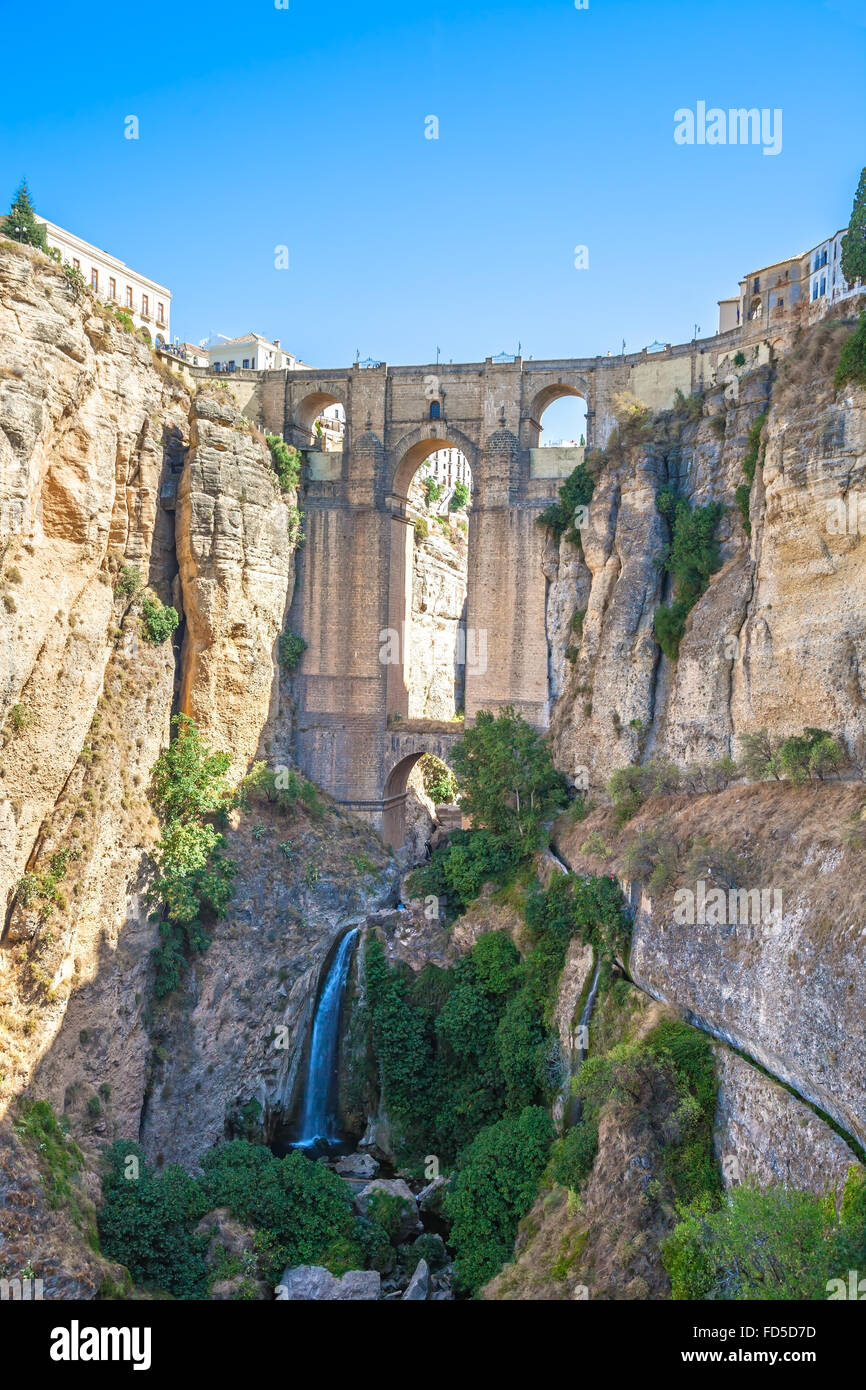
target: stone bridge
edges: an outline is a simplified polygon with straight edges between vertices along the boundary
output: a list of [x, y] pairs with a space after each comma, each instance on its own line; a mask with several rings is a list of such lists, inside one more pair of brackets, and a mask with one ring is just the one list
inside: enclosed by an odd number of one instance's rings
[[[369, 818], [392, 843], [401, 843], [405, 779], [412, 762], [425, 750], [443, 757], [454, 735], [393, 727], [396, 717], [407, 720], [408, 702], [404, 640], [410, 620], [413, 530], [407, 510], [408, 487], [422, 461], [438, 449], [455, 447], [465, 454], [472, 472], [473, 498], [469, 519], [465, 717], [511, 704], [538, 728], [548, 724], [548, 647], [545, 628], [546, 582], [541, 563], [545, 534], [535, 522], [583, 451], [538, 448], [542, 414], [548, 405], [564, 395], [583, 396], [587, 406], [587, 445], [604, 444], [614, 424], [614, 396], [628, 390], [656, 408], [671, 404], [677, 388], [687, 394], [711, 383], [720, 359], [733, 351], [730, 335], [650, 353], [603, 358], [393, 367], [386, 364], [330, 370], [296, 370], [259, 374], [256, 409], [264, 425], [304, 450], [306, 535], [289, 623], [308, 643], [296, 679], [295, 755], [301, 770], [347, 807]], [[326, 406], [343, 406], [347, 423], [342, 452], [322, 452], [312, 424]]]

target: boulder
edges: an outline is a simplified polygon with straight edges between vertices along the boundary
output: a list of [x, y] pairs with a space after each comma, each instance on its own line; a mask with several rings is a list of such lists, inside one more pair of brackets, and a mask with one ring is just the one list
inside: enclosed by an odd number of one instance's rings
[[429, 1273], [429, 1268], [425, 1260], [421, 1258], [402, 1297], [402, 1301], [424, 1301], [428, 1298], [430, 1278]]
[[334, 1171], [343, 1177], [351, 1178], [374, 1179], [379, 1170], [379, 1162], [369, 1153], [356, 1153], [338, 1158], [334, 1165]]
[[304, 1265], [285, 1270], [278, 1287], [277, 1301], [346, 1301], [379, 1300], [381, 1280], [378, 1271], [348, 1271], [339, 1280], [324, 1267]]
[[401, 1179], [376, 1179], [364, 1186], [354, 1199], [356, 1208], [362, 1216], [378, 1216], [386, 1228], [393, 1243], [398, 1244], [421, 1232], [423, 1228], [419, 1217], [415, 1198], [405, 1181]]

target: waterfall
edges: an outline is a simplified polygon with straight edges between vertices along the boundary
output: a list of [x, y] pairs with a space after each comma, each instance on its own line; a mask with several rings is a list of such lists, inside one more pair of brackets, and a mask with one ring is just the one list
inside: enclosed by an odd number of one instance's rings
[[583, 1039], [588, 1035], [582, 1030], [587, 1029], [595, 1005], [598, 989], [601, 966], [601, 958], [599, 954], [588, 995], [581, 1013], [579, 1023], [580, 1030], [578, 1035], [580, 1040], [579, 1051], [579, 1066], [585, 1060], [588, 1054], [588, 1047], [583, 1046]]
[[296, 1147], [311, 1147], [319, 1140], [332, 1141], [338, 1138], [333, 1103], [336, 1095], [340, 1018], [346, 980], [358, 936], [358, 928], [354, 928], [341, 939], [322, 986], [316, 1005], [311, 1038], [309, 1064], [298, 1135], [294, 1142]]

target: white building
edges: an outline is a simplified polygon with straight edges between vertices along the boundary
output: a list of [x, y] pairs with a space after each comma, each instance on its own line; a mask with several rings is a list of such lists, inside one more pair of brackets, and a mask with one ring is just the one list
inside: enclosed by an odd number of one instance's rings
[[57, 249], [63, 260], [80, 270], [87, 284], [100, 300], [126, 310], [136, 326], [147, 330], [155, 342], [170, 342], [170, 312], [172, 295], [168, 288], [133, 270], [120, 260], [45, 219], [39, 219], [45, 225], [48, 245]]
[[318, 437], [322, 447], [326, 452], [339, 451], [344, 448], [345, 430], [345, 410], [341, 404], [336, 403], [325, 408], [314, 423], [313, 430]]
[[280, 340], [271, 341], [255, 333], [251, 332], [239, 337], [228, 339], [218, 336], [201, 344], [207, 354], [211, 368], [218, 372], [229, 372], [241, 370], [257, 370], [292, 369], [306, 365], [281, 348]]
[[859, 279], [854, 286], [849, 286], [841, 272], [841, 242], [848, 229], [843, 228], [826, 241], [811, 250], [804, 258], [804, 280], [808, 273], [809, 281], [808, 298], [810, 303], [825, 299], [830, 304], [858, 290], [860, 283]]

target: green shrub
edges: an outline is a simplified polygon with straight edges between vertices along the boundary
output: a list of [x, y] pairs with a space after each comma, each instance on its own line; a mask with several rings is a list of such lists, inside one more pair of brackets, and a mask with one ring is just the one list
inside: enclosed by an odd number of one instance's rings
[[420, 543], [427, 539], [429, 535], [429, 525], [427, 519], [419, 516], [414, 523], [414, 533], [415, 541]]
[[32, 722], [33, 718], [32, 712], [26, 704], [20, 703], [13, 704], [9, 710], [8, 721], [9, 726], [15, 733], [20, 732]]
[[65, 1119], [58, 1119], [48, 1101], [20, 1099], [15, 1109], [13, 1123], [16, 1134], [33, 1148], [39, 1158], [40, 1174], [49, 1204], [53, 1209], [65, 1205], [76, 1206], [73, 1176], [83, 1168], [83, 1156], [80, 1149], [67, 1135]]
[[659, 492], [656, 500], [658, 509], [670, 523], [672, 538], [670, 544], [662, 554], [661, 563], [673, 578], [673, 603], [657, 610], [654, 617], [655, 636], [666, 656], [673, 661], [677, 658], [687, 616], [707, 588], [711, 576], [719, 567], [721, 560], [716, 532], [723, 510], [722, 504], [714, 502], [693, 509], [687, 500], [678, 496], [672, 488], [666, 487]]
[[126, 599], [132, 598], [142, 586], [143, 581], [139, 568], [134, 565], [123, 565], [120, 573], [114, 584], [114, 593], [119, 597]]
[[409, 879], [410, 889], [414, 896], [433, 895], [447, 899], [452, 913], [462, 913], [477, 897], [486, 881], [502, 883], [512, 875], [520, 862], [521, 856], [509, 839], [485, 830], [469, 831], [459, 830], [451, 833], [446, 845], [437, 848], [429, 861], [415, 870]]
[[300, 478], [302, 458], [300, 452], [295, 448], [285, 443], [277, 434], [267, 434], [266, 439], [270, 453], [272, 465], [282, 491], [287, 491], [297, 488]]
[[146, 594], [142, 601], [142, 624], [146, 639], [154, 645], [160, 645], [168, 639], [179, 624], [179, 615], [173, 607], [164, 605], [156, 598]]
[[743, 459], [742, 470], [750, 487], [752, 483], [761, 454], [761, 437], [767, 418], [766, 412], [757, 417], [752, 423], [748, 431], [746, 452]]
[[746, 361], [745, 354], [739, 349], [734, 355], [733, 360], [733, 365], [736, 367], [741, 367], [745, 365]]
[[554, 1144], [551, 1157], [551, 1175], [554, 1181], [577, 1192], [592, 1169], [598, 1149], [598, 1129], [596, 1124], [586, 1120], [582, 1120], [571, 1128]]
[[307, 644], [301, 635], [289, 630], [280, 634], [278, 642], [279, 660], [283, 669], [289, 673], [293, 673], [297, 670], [304, 652], [307, 648]]
[[862, 1170], [851, 1168], [838, 1217], [832, 1200], [782, 1185], [763, 1190], [753, 1186], [734, 1186], [721, 1206], [705, 1195], [680, 1210], [680, 1221], [663, 1247], [662, 1260], [671, 1278], [673, 1299], [770, 1300], [827, 1300], [833, 1279], [840, 1279], [847, 1294], [849, 1270], [862, 1268], [866, 1247], [866, 1208]]
[[578, 507], [587, 507], [592, 499], [595, 482], [585, 466], [582, 462], [572, 472], [558, 490], [559, 500], [543, 511], [537, 519], [539, 524], [551, 529], [557, 541], [567, 532], [567, 538], [574, 543], [579, 543], [580, 533], [573, 525], [575, 513]]

